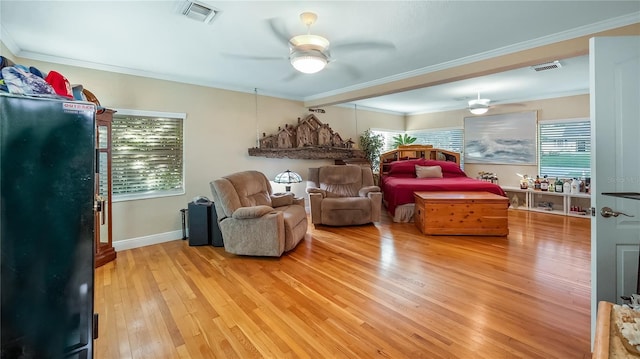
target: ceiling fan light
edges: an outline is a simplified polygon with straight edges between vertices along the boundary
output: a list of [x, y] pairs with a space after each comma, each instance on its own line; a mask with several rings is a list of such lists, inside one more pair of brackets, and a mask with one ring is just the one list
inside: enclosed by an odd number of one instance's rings
[[468, 102], [469, 106], [469, 110], [472, 114], [476, 115], [480, 115], [485, 113], [487, 112], [489, 108], [489, 104], [490, 100], [488, 99], [475, 99]]
[[307, 34], [292, 37], [289, 41], [292, 46], [300, 48], [314, 49], [316, 50], [323, 51], [329, 47], [330, 43], [327, 39], [321, 36], [317, 35]]
[[479, 115], [484, 114], [487, 112], [488, 112], [488, 108], [470, 108], [470, 112], [475, 115]]
[[297, 70], [303, 73], [310, 74], [316, 73], [324, 69], [327, 63], [327, 58], [320, 56], [315, 56], [307, 54], [302, 55], [292, 56], [290, 60], [293, 67]]

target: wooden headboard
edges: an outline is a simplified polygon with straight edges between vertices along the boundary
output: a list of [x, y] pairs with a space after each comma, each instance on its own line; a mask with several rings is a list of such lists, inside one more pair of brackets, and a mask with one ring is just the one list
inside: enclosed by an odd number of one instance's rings
[[380, 155], [380, 174], [386, 174], [389, 170], [389, 164], [394, 161], [414, 159], [422, 158], [426, 159], [448, 161], [454, 162], [460, 165], [460, 154], [455, 152], [437, 148], [435, 148], [431, 145], [402, 145], [396, 149], [385, 152]]

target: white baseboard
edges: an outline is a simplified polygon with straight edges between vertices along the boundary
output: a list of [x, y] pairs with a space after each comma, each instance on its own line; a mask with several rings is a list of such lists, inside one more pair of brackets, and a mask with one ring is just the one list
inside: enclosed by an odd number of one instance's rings
[[113, 246], [116, 251], [120, 251], [130, 249], [151, 245], [162, 243], [175, 240], [182, 240], [182, 230], [177, 230], [179, 231], [174, 231], [156, 234], [140, 237], [117, 241], [113, 241]]

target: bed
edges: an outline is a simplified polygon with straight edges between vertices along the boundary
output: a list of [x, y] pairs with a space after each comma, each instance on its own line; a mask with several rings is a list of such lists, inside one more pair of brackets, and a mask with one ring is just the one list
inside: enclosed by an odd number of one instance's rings
[[[436, 156], [426, 156], [426, 158], [404, 158], [397, 156], [391, 160], [381, 160], [382, 169], [379, 183], [383, 193], [383, 201], [394, 222], [413, 222], [414, 204], [414, 191], [483, 191], [505, 196], [505, 192], [497, 184], [468, 177], [460, 168], [457, 162], [443, 160], [438, 154], [441, 150], [431, 148], [427, 153], [436, 152]], [[430, 159], [434, 157], [441, 159]], [[405, 150], [401, 148], [397, 151]]]

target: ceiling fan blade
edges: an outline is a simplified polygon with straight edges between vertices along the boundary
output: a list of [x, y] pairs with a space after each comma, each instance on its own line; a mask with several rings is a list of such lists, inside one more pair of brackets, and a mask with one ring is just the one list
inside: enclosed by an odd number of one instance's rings
[[289, 75], [282, 79], [282, 81], [287, 82], [293, 81], [303, 75], [301, 73], [297, 71], [294, 71], [289, 74]]
[[280, 41], [288, 46], [291, 36], [288, 35], [284, 25], [282, 21], [276, 18], [272, 18], [268, 19], [269, 26], [271, 30], [276, 37]]
[[507, 103], [509, 102], [499, 101], [492, 101], [491, 106], [494, 107], [522, 107], [527, 106], [523, 103], [515, 102]]
[[384, 50], [395, 50], [396, 48], [394, 44], [389, 42], [375, 41], [358, 41], [354, 42], [338, 42], [332, 43], [331, 48], [333, 50], [342, 51], [346, 50], [353, 51]]
[[221, 53], [222, 56], [229, 58], [231, 58], [243, 60], [283, 60], [287, 59], [287, 57], [279, 56], [263, 56], [245, 55], [241, 54], [225, 53]]
[[334, 60], [332, 60], [330, 64], [331, 67], [338, 67], [344, 70], [353, 79], [358, 79], [362, 77], [362, 73], [360, 72], [356, 66], [342, 62]]
[[503, 104], [496, 104], [496, 107], [525, 107], [526, 105], [522, 103], [507, 103]]

